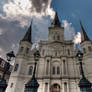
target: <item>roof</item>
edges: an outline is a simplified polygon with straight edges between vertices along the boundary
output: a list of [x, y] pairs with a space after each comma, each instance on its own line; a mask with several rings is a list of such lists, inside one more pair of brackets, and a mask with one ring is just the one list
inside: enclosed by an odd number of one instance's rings
[[23, 41], [27, 41], [31, 43], [32, 43], [32, 35], [31, 37], [32, 33], [32, 22], [26, 33], [23, 39], [21, 40]]
[[91, 41], [90, 40], [83, 26], [81, 22], [80, 21], [81, 29], [81, 42], [87, 41]]
[[61, 26], [61, 22], [60, 24], [59, 18], [57, 13], [56, 11], [55, 17], [52, 24], [53, 26], [60, 27]]

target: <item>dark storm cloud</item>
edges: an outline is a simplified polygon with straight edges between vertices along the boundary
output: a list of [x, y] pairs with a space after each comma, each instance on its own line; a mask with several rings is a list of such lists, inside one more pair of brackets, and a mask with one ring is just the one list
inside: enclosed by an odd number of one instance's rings
[[[32, 1], [32, 5], [36, 10], [38, 12], [45, 11], [48, 5], [49, 0], [29, 0]], [[43, 6], [44, 4], [44, 8]]]

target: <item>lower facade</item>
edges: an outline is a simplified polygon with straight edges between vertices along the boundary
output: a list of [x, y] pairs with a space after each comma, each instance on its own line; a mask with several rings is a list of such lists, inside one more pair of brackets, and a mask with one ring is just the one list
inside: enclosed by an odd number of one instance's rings
[[[80, 90], [78, 86], [79, 80], [80, 79], [38, 79], [38, 82], [40, 85], [38, 89], [38, 92], [80, 92]], [[24, 79], [26, 78], [20, 77], [22, 78], [10, 78], [8, 86], [6, 92], [25, 92], [25, 85], [28, 81], [30, 78]]]

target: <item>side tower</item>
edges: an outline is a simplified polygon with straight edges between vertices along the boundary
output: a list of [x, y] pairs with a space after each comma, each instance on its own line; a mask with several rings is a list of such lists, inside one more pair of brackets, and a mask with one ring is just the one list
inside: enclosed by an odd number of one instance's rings
[[26, 66], [26, 62], [28, 61], [29, 51], [32, 45], [32, 37], [31, 36], [32, 26], [31, 24], [27, 31], [24, 37], [20, 42], [19, 44], [19, 48], [18, 52], [16, 56], [15, 64], [10, 77], [8, 85], [6, 92], [24, 92], [23, 89], [24, 91], [25, 80], [27, 67]]
[[82, 24], [83, 23], [80, 23], [81, 29], [81, 44], [82, 50], [84, 54], [84, 59], [83, 60], [84, 64], [84, 68], [85, 74], [88, 78], [88, 79], [92, 81], [92, 42], [89, 38]]

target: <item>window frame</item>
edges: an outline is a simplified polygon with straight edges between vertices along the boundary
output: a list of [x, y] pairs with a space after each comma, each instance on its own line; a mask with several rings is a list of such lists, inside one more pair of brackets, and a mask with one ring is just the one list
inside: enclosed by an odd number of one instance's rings
[[30, 66], [28, 71], [28, 75], [32, 75], [33, 73], [33, 66]]

